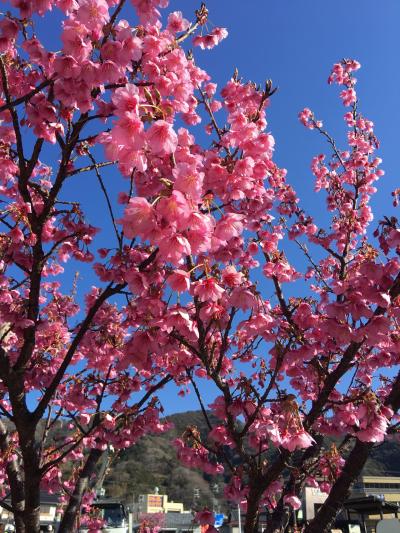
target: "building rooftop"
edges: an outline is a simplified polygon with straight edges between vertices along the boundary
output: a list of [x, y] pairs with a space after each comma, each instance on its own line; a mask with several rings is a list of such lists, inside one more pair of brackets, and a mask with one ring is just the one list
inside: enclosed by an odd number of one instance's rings
[[351, 498], [344, 502], [344, 508], [351, 512], [354, 512], [363, 515], [371, 515], [383, 513], [391, 513], [391, 514], [399, 512], [400, 506], [392, 502], [388, 502], [379, 497], [375, 495], [364, 496], [366, 497], [356, 498]]
[[194, 518], [192, 513], [179, 513], [169, 512], [165, 514], [165, 522], [162, 528], [182, 528], [189, 529], [193, 527], [194, 522]]
[[[194, 517], [192, 513], [167, 512], [162, 514], [162, 519], [161, 530], [175, 529], [178, 530], [192, 530], [198, 527], [194, 521]], [[141, 523], [137, 523], [133, 525], [134, 530], [137, 530]]]

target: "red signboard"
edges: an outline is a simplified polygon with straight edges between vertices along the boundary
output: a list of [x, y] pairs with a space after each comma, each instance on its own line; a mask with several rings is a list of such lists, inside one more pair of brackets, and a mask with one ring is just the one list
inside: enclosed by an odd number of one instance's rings
[[163, 499], [163, 497], [159, 495], [149, 495], [148, 498], [148, 506], [151, 507], [162, 507]]

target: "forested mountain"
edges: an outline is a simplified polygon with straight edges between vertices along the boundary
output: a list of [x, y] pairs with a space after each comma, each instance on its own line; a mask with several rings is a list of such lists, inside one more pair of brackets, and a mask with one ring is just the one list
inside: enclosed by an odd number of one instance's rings
[[224, 480], [223, 476], [212, 478], [199, 471], [184, 467], [177, 458], [175, 448], [171, 443], [175, 438], [180, 437], [188, 426], [197, 426], [203, 438], [207, 436], [207, 427], [202, 414], [200, 410], [172, 415], [168, 419], [175, 427], [165, 434], [145, 436], [132, 448], [121, 452], [115, 459], [104, 484], [108, 496], [124, 499], [128, 502], [136, 500], [139, 494], [153, 492], [155, 487], [159, 488], [160, 493], [167, 494], [170, 500], [184, 503], [186, 509], [190, 509], [194, 504], [211, 506], [213, 498], [218, 500], [222, 495]]
[[[159, 488], [160, 493], [168, 495], [170, 500], [182, 502], [188, 510], [193, 506], [213, 505], [223, 506], [223, 489], [225, 480], [223, 476], [212, 478], [199, 471], [184, 467], [177, 458], [175, 449], [170, 442], [183, 434], [187, 426], [196, 425], [204, 439], [208, 435], [207, 426], [201, 411], [190, 411], [169, 416], [168, 420], [174, 424], [174, 428], [166, 433], [159, 435], [148, 436], [140, 440], [133, 448], [123, 451], [114, 460], [104, 484], [107, 496], [123, 499], [128, 502], [136, 501], [139, 494], [153, 492], [155, 487]], [[365, 474], [373, 474], [400, 475], [400, 444], [393, 441], [377, 446], [364, 471]]]

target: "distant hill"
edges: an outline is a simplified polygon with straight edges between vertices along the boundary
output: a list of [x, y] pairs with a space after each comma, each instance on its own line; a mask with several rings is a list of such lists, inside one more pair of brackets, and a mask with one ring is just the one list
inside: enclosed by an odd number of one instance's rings
[[[160, 493], [167, 494], [170, 500], [184, 503], [186, 508], [190, 509], [194, 504], [211, 506], [213, 498], [221, 498], [225, 482], [222, 475], [212, 479], [199, 471], [184, 467], [177, 458], [175, 447], [170, 443], [176, 438], [180, 437], [189, 425], [196, 425], [204, 439], [207, 435], [208, 429], [201, 411], [191, 411], [170, 416], [166, 419], [174, 424], [174, 428], [166, 433], [159, 435], [150, 435], [143, 438], [132, 448], [121, 452], [114, 462], [104, 484], [107, 496], [124, 499], [128, 502], [136, 501], [139, 494], [153, 492], [155, 487], [159, 488]], [[194, 502], [195, 492], [199, 495]]]
[[[171, 444], [172, 440], [182, 435], [188, 425], [196, 425], [204, 439], [207, 435], [208, 429], [201, 411], [191, 411], [172, 415], [166, 419], [174, 424], [174, 428], [165, 434], [146, 436], [130, 449], [122, 451], [115, 460], [105, 481], [104, 486], [108, 496], [122, 499], [128, 502], [137, 501], [137, 495], [154, 491], [155, 486], [159, 488], [160, 493], [168, 494], [170, 500], [183, 502], [186, 508], [190, 509], [193, 505], [200, 506], [211, 506], [214, 498], [214, 503], [223, 507], [223, 488], [228, 478], [221, 476], [212, 478], [199, 471], [184, 467], [177, 459], [175, 449]], [[400, 476], [400, 443], [393, 441], [389, 441], [377, 447], [374, 451], [365, 468], [364, 473], [372, 475], [381, 474]], [[195, 488], [199, 495], [195, 502]]]
[[384, 474], [388, 476], [400, 476], [400, 442], [392, 440], [393, 441], [387, 441], [375, 448], [369, 460], [368, 461], [364, 470], [364, 474], [375, 475], [380, 474]]

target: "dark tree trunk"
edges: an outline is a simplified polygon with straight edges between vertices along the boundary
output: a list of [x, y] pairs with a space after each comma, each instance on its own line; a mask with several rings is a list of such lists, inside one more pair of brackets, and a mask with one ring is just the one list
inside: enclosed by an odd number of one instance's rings
[[97, 465], [104, 452], [97, 449], [92, 449], [88, 456], [85, 464], [80, 473], [73, 492], [70, 498], [67, 506], [63, 514], [58, 533], [74, 533], [76, 530], [76, 524], [80, 509], [83, 495], [90, 487], [90, 479], [94, 473]]
[[[23, 519], [23, 515], [25, 503], [23, 491], [23, 486], [22, 489], [22, 494], [20, 490], [21, 486], [15, 486], [13, 482], [11, 485], [10, 483], [11, 498], [11, 502], [13, 511], [13, 515], [16, 533], [26, 533], [25, 524]], [[9, 465], [7, 465], [7, 474], [9, 469]]]
[[16, 533], [25, 533], [25, 527], [22, 515], [23, 513], [25, 504], [24, 489], [23, 483], [20, 477], [19, 469], [15, 459], [7, 464], [6, 470], [10, 486], [11, 498], [11, 502], [12, 508], [14, 512], [14, 518]]
[[26, 530], [25, 525], [21, 516], [15, 516], [14, 514], [14, 518], [15, 532], [18, 533], [26, 533]]
[[34, 435], [34, 429], [29, 433], [34, 436], [25, 440], [21, 438], [22, 444], [22, 451], [24, 466], [25, 479], [24, 483], [25, 489], [25, 505], [23, 517], [25, 525], [26, 533], [40, 533], [40, 488], [41, 474], [40, 470], [41, 452], [40, 444], [36, 442]]
[[[24, 488], [24, 484], [22, 479], [19, 465], [17, 461], [14, 459], [7, 463], [6, 470], [8, 480], [10, 488], [11, 498], [11, 506], [14, 511], [14, 520], [17, 533], [25, 533], [25, 527], [22, 516], [25, 503]], [[8, 452], [11, 444], [7, 428], [0, 419], [0, 449], [4, 455]]]
[[259, 505], [260, 496], [257, 490], [250, 489], [249, 495], [247, 501], [248, 501], [246, 514], [244, 526], [244, 533], [256, 533], [258, 529]]
[[279, 477], [285, 468], [291, 453], [287, 450], [281, 450], [280, 455], [270, 466], [263, 475], [259, 472], [253, 473], [253, 477], [251, 479], [249, 493], [247, 497], [247, 508], [244, 526], [244, 533], [256, 533], [258, 529], [259, 507], [261, 498], [264, 492], [269, 486], [274, 481]]
[[[288, 494], [293, 493], [300, 497], [303, 488], [303, 484], [298, 482], [292, 470], [292, 473], [285, 485], [277, 505], [269, 518], [265, 532], [266, 533], [278, 533], [285, 532], [290, 520], [290, 515], [291, 511], [288, 507], [284, 505], [284, 499]], [[315, 440], [315, 443], [304, 451], [296, 454], [294, 460], [290, 462], [292, 467], [300, 468], [310, 460], [316, 457], [320, 451], [324, 439], [322, 435], [318, 434], [311, 434]]]
[[258, 521], [258, 500], [255, 505], [254, 500], [248, 503], [247, 507], [246, 516], [243, 529], [245, 533], [256, 533], [257, 529]]
[[24, 515], [25, 531], [27, 533], [40, 533], [40, 505], [39, 507], [30, 509], [25, 511]]
[[26, 533], [40, 533], [40, 477], [35, 475], [28, 481], [29, 476], [27, 476], [27, 480], [25, 483], [26, 490], [25, 507], [23, 518]]
[[328, 497], [317, 513], [315, 517], [305, 529], [303, 533], [324, 533], [330, 531], [334, 523], [336, 516], [343, 506], [345, 501], [348, 496], [351, 485], [354, 481], [361, 473], [366, 462], [373, 447], [374, 443], [365, 443], [357, 440], [344, 466], [342, 473], [333, 486]]
[[[349, 493], [349, 489], [356, 478], [360, 475], [375, 443], [365, 442], [357, 440], [346, 462], [341, 475], [334, 484], [327, 499], [320, 508], [317, 514], [310, 524], [305, 528], [304, 533], [325, 533], [331, 528], [338, 513], [341, 509]], [[400, 407], [400, 372], [397, 376], [390, 393], [386, 399], [385, 404], [397, 412]]]
[[[41, 441], [36, 440], [37, 421], [32, 417], [32, 413], [27, 409], [24, 376], [24, 368], [11, 367], [5, 354], [0, 352], [0, 375], [8, 389], [12, 412], [12, 419], [18, 434], [19, 446], [22, 457], [22, 461], [11, 466], [7, 471], [16, 526], [18, 533], [40, 533], [40, 486], [41, 474], [40, 470], [41, 452]], [[27, 343], [24, 346], [29, 353], [31, 344]], [[0, 442], [2, 439], [3, 430], [0, 426]]]
[[267, 525], [264, 533], [284, 533], [288, 525], [290, 518], [290, 510], [283, 502], [283, 498], [280, 498], [277, 506], [269, 517]]

